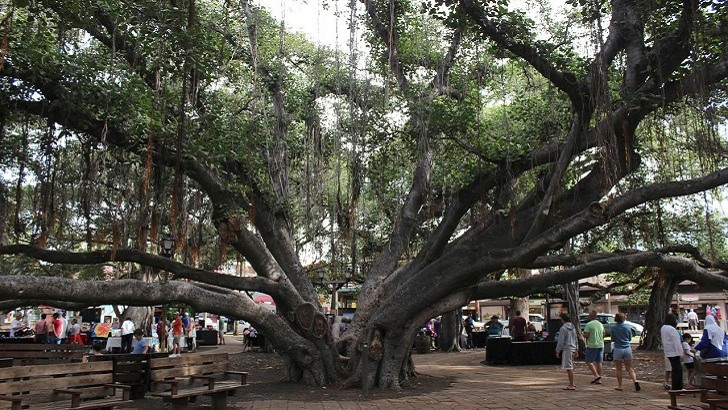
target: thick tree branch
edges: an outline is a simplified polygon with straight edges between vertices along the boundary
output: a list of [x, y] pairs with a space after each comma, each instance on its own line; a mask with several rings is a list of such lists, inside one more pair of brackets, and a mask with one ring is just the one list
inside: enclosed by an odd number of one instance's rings
[[303, 302], [294, 290], [284, 284], [285, 279], [275, 281], [262, 277], [238, 277], [194, 268], [165, 257], [150, 254], [132, 249], [119, 249], [114, 252], [109, 250], [80, 253], [48, 250], [28, 245], [9, 245], [0, 247], [0, 255], [16, 255], [21, 254], [35, 259], [52, 263], [85, 265], [115, 262], [132, 262], [174, 273], [176, 277], [190, 279], [203, 283], [228, 289], [258, 291], [269, 294], [281, 304], [290, 304], [295, 305]]
[[[388, 54], [381, 56], [382, 60], [387, 63], [395, 77], [402, 92], [406, 94], [409, 89], [409, 84], [405, 75], [399, 56], [398, 46], [399, 48], [398, 34], [393, 28], [396, 17], [394, 10], [390, 10], [390, 27], [384, 24], [377, 11], [375, 0], [364, 0], [363, 2], [375, 32], [382, 44], [386, 45], [385, 49], [388, 50]], [[396, 1], [390, 1], [390, 7], [396, 7]]]

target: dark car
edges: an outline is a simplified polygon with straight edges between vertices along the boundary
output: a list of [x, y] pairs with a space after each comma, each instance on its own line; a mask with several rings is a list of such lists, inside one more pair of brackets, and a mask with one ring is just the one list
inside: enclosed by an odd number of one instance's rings
[[[603, 313], [599, 313], [601, 314], [597, 314], [597, 320], [604, 325], [604, 336], [606, 337], [611, 336], [611, 327], [616, 323], [614, 319], [614, 315]], [[631, 328], [633, 337], [641, 335], [644, 327], [634, 322], [626, 321], [624, 323]], [[580, 326], [582, 330], [589, 321], [588, 314], [584, 313], [579, 315]]]

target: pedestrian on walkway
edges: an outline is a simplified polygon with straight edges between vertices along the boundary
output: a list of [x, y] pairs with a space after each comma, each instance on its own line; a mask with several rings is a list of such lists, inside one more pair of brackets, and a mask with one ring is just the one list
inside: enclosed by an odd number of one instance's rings
[[625, 318], [621, 313], [617, 313], [614, 318], [616, 323], [611, 327], [611, 339], [614, 344], [613, 359], [615, 363], [616, 376], [618, 385], [614, 390], [623, 391], [622, 380], [622, 367], [623, 365], [634, 384], [635, 391], [641, 391], [640, 383], [637, 381], [636, 374], [632, 365], [633, 353], [630, 344], [632, 336], [632, 330], [624, 322]]
[[604, 346], [604, 328], [601, 322], [597, 321], [597, 311], [591, 310], [588, 317], [590, 320], [584, 328], [583, 335], [586, 340], [585, 360], [594, 377], [591, 384], [601, 384], [601, 380], [603, 375], [603, 370], [602, 366]]
[[474, 323], [476, 316], [474, 312], [472, 314], [467, 316], [463, 323], [465, 331], [467, 335], [466, 342], [466, 349], [470, 349], [474, 348], [472, 337], [473, 332], [474, 328]]
[[566, 312], [560, 314], [562, 325], [558, 333], [558, 337], [556, 349], [556, 358], [561, 357], [561, 368], [566, 370], [569, 382], [569, 385], [563, 390], [576, 390], [576, 387], [574, 383], [574, 360], [578, 353], [578, 336], [575, 327], [571, 321], [571, 317]]
[[693, 309], [689, 309], [691, 310], [687, 313], [688, 325], [688, 329], [691, 330], [698, 330], [698, 317], [697, 313], [695, 313]]
[[671, 366], [672, 382], [672, 390], [683, 390], [683, 378], [682, 363], [684, 359], [684, 353], [681, 338], [676, 328], [677, 324], [677, 318], [672, 314], [668, 314], [664, 324], [661, 329], [661, 338], [665, 357], [669, 360]]
[[221, 316], [218, 316], [218, 328], [219, 344], [224, 345], [225, 345], [224, 333], [225, 331], [225, 324]]

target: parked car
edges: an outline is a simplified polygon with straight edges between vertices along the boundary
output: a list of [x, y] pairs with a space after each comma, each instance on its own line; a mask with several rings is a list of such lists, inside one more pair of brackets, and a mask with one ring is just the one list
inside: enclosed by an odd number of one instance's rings
[[[606, 337], [611, 336], [611, 327], [616, 323], [614, 319], [614, 315], [605, 313], [598, 313], [597, 316], [597, 320], [604, 325], [604, 336]], [[628, 321], [623, 322], [631, 328], [633, 337], [641, 335], [644, 329], [642, 325]], [[588, 314], [584, 313], [579, 315], [580, 326], [582, 330], [589, 321]]]

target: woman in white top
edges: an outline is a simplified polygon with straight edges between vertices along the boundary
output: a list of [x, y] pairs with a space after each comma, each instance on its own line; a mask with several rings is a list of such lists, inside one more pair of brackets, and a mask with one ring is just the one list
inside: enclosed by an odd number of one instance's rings
[[683, 390], [683, 375], [681, 362], [683, 361], [684, 353], [681, 338], [676, 328], [677, 324], [677, 318], [672, 314], [668, 314], [664, 324], [661, 329], [661, 338], [665, 357], [670, 361], [672, 376], [672, 390]]

